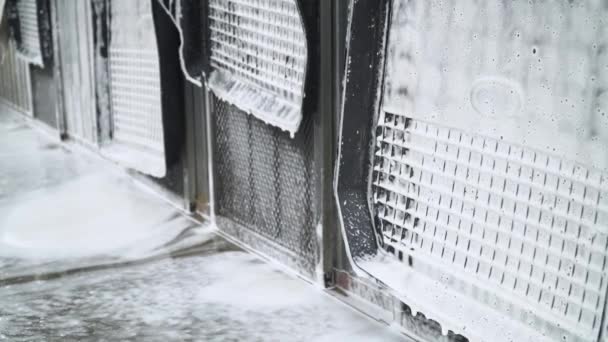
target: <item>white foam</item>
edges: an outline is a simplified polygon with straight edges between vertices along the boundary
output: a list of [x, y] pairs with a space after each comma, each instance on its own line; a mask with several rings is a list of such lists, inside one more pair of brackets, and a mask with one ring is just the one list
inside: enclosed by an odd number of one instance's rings
[[109, 254], [155, 237], [166, 242], [181, 232], [174, 223], [176, 210], [144, 192], [135, 190], [127, 177], [121, 177], [104, 172], [100, 172], [78, 178], [60, 185], [42, 189], [19, 197], [11, 205], [0, 207], [0, 244], [5, 247], [0, 249], [0, 255], [10, 253], [22, 258], [70, 258]]

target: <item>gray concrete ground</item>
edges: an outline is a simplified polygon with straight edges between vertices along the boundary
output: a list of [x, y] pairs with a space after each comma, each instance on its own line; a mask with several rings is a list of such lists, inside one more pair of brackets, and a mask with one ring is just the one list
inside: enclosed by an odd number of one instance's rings
[[212, 226], [198, 225], [106, 162], [86, 153], [74, 151], [30, 128], [20, 118], [9, 115], [0, 106], [0, 341], [335, 341], [396, 341], [404, 338], [393, 330], [362, 315], [309, 284], [285, 274], [272, 265], [266, 264], [216, 235]]

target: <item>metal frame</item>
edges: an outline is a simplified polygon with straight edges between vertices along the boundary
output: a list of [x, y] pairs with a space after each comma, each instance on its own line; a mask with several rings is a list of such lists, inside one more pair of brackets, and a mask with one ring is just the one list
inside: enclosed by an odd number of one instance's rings
[[56, 116], [57, 130], [61, 140], [67, 140], [67, 127], [63, 91], [63, 70], [60, 62], [61, 58], [61, 50], [59, 47], [59, 34], [57, 34], [58, 30], [58, 4], [57, 2], [62, 0], [50, 0], [51, 16], [51, 24], [53, 35], [52, 33], [54, 64], [55, 91], [56, 103]]
[[[100, 141], [99, 126], [100, 121], [99, 118], [97, 105], [98, 85], [95, 65], [98, 61], [96, 60], [93, 35], [93, 27], [96, 23], [92, 20], [93, 14], [92, 1], [87, 0], [85, 12], [88, 17], [87, 21], [88, 25], [81, 34], [86, 34], [87, 47], [86, 48], [91, 68], [84, 70], [88, 75], [91, 85], [89, 103], [84, 103], [84, 106], [89, 107], [91, 117], [89, 118], [94, 126], [91, 131], [92, 136], [88, 137], [81, 136], [83, 132], [79, 130], [77, 135], [70, 131], [69, 124], [69, 116], [65, 90], [67, 83], [65, 76], [66, 74], [63, 63], [63, 56], [66, 52], [62, 50], [61, 42], [67, 38], [60, 34], [59, 24], [60, 0], [51, 0], [51, 16], [53, 31], [54, 70], [56, 90], [56, 118], [57, 128], [62, 139], [70, 138], [90, 148], [95, 149], [99, 146]], [[82, 116], [83, 112], [76, 114]]]
[[[86, 0], [90, 2], [91, 25], [92, 63], [93, 67], [91, 71], [94, 82], [94, 102], [96, 126], [96, 138], [93, 144], [87, 144], [95, 148], [101, 146], [110, 139], [111, 127], [109, 102], [105, 100], [110, 96], [110, 88], [108, 84], [102, 87], [103, 82], [95, 81], [107, 79], [108, 65], [108, 32], [110, 0]], [[60, 44], [62, 38], [58, 31], [59, 25], [58, 8], [60, 0], [51, 0], [51, 18], [53, 45], [56, 103], [56, 115], [57, 129], [62, 140], [68, 139], [67, 124], [67, 118], [64, 95], [64, 72], [62, 62], [62, 51]]]
[[184, 195], [186, 203], [186, 208], [193, 212], [197, 212], [204, 216], [208, 217], [212, 215], [213, 211], [211, 206], [212, 202], [210, 189], [211, 187], [209, 148], [210, 141], [208, 131], [210, 129], [208, 117], [207, 102], [205, 98], [205, 90], [195, 85], [190, 82], [186, 81], [184, 85], [185, 112], [186, 122], [185, 128], [186, 132], [185, 163], [184, 181], [185, 183]]
[[[313, 71], [315, 77], [319, 77], [318, 102], [314, 105], [319, 109], [314, 112], [314, 138], [315, 144], [314, 155], [316, 171], [319, 175], [315, 186], [318, 196], [314, 199], [323, 210], [319, 213], [317, 229], [318, 244], [321, 252], [316, 270], [315, 281], [328, 287], [334, 285], [334, 272], [338, 259], [343, 257], [344, 251], [338, 227], [333, 197], [333, 180], [334, 164], [337, 152], [336, 147], [336, 131], [339, 109], [341, 105], [342, 76], [344, 72], [345, 58], [346, 11], [348, 7], [348, 0], [320, 1], [317, 8], [319, 15], [318, 22], [320, 32], [331, 32], [332, 34], [319, 35], [320, 54]], [[186, 185], [186, 202], [191, 209], [204, 216], [215, 219], [216, 213], [214, 196], [216, 179], [213, 162], [214, 139], [212, 117], [213, 109], [209, 91], [206, 87], [206, 74], [203, 70], [201, 88], [189, 82], [185, 86], [186, 116], [187, 123], [186, 135], [187, 139], [186, 156], [187, 162], [185, 179]], [[248, 236], [240, 239], [248, 240], [251, 245], [262, 237]], [[205, 13], [203, 5], [201, 11]]]
[[[189, 63], [185, 66], [191, 73], [193, 65], [201, 65], [202, 89], [187, 85], [186, 102], [190, 108], [187, 112], [189, 125], [193, 124], [195, 128], [187, 131], [188, 141], [187, 156], [195, 155], [195, 162], [189, 161], [187, 169], [188, 192], [187, 199], [198, 212], [212, 219], [216, 219], [215, 195], [217, 179], [213, 162], [214, 141], [213, 106], [210, 92], [205, 86], [208, 72], [205, 68], [205, 56], [196, 57], [196, 54], [184, 56], [186, 62], [198, 58], [202, 60]], [[335, 94], [334, 85], [338, 83], [333, 76], [334, 66], [333, 58], [335, 54], [331, 50], [334, 43], [333, 36], [327, 35], [328, 40], [320, 44], [328, 44], [329, 54], [314, 57], [318, 66], [318, 57], [329, 61], [328, 65], [330, 69], [324, 69], [327, 82], [322, 91], [328, 91], [329, 97], [309, 105], [309, 108], [318, 108], [312, 113], [307, 113], [314, 115], [314, 141], [316, 145], [314, 149], [315, 171], [319, 175], [317, 182], [314, 186], [317, 192], [321, 191], [325, 193], [314, 200], [320, 207], [327, 208], [323, 203], [328, 202], [327, 198], [331, 198], [331, 180], [333, 160], [334, 130]], [[322, 283], [331, 278], [335, 258], [333, 249], [329, 247], [336, 235], [331, 232], [335, 225], [331, 222], [335, 218], [330, 209], [319, 214], [316, 225], [319, 250], [328, 255], [321, 256], [315, 272], [305, 275], [309, 279], [316, 278]], [[229, 227], [226, 232], [249, 246], [256, 246], [268, 256], [270, 250], [281, 254], [280, 248], [271, 241], [234, 224], [224, 222], [221, 226]], [[205, 30], [199, 31], [191, 27], [181, 27], [182, 31], [186, 32], [185, 43], [188, 47], [189, 34], [203, 35], [194, 41], [208, 41]], [[321, 6], [326, 6], [322, 11], [328, 15], [324, 25], [328, 25], [330, 33], [333, 22], [331, 4], [320, 1], [317, 9], [321, 14]], [[205, 27], [205, 4], [198, 9], [202, 19], [180, 17], [186, 23], [203, 21], [200, 27]], [[308, 76], [307, 87], [309, 87], [311, 77], [318, 78], [322, 71], [317, 68]], [[283, 258], [275, 255], [275, 259], [292, 259], [289, 263], [292, 268], [299, 269], [298, 262], [290, 257]], [[322, 241], [328, 243], [327, 247], [321, 247]], [[315, 92], [320, 94], [322, 90], [313, 88]], [[311, 10], [312, 4], [304, 4]], [[316, 56], [310, 50], [309, 55]]]
[[341, 105], [341, 79], [344, 69], [344, 19], [343, 15], [346, 5], [346, 1], [320, 1], [319, 5], [320, 47], [320, 68], [319, 72], [320, 84], [319, 110], [316, 119], [315, 139], [317, 143], [315, 154], [318, 169], [321, 175], [318, 180], [317, 189], [320, 212], [321, 241], [320, 245], [322, 249], [320, 255], [318, 280], [323, 276], [323, 284], [327, 287], [333, 286], [335, 282], [334, 269], [343, 250], [338, 226], [333, 190], [333, 174], [336, 157], [336, 137], [337, 115], [340, 111]]

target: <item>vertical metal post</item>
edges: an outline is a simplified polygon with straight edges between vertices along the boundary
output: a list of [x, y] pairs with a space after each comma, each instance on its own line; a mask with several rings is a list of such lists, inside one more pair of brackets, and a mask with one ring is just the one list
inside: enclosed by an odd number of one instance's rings
[[185, 103], [184, 107], [185, 113], [185, 137], [184, 160], [184, 194], [185, 206], [188, 210], [192, 211], [196, 210], [196, 197], [198, 192], [197, 185], [196, 150], [195, 118], [198, 113], [196, 106], [195, 90], [195, 86], [186, 80], [184, 83], [184, 99]]
[[[67, 126], [64, 101], [64, 92], [63, 90], [64, 84], [61, 59], [61, 50], [59, 46], [60, 42], [60, 33], [58, 20], [59, 2], [61, 0], [51, 0], [50, 8], [51, 26], [51, 30], [53, 45], [54, 72], [56, 104], [55, 109], [56, 121], [57, 129], [61, 139], [63, 140], [67, 138]], [[33, 98], [32, 100], [32, 111], [33, 109]]]
[[201, 127], [205, 127], [206, 136], [204, 140], [206, 142], [201, 149], [201, 155], [207, 157], [202, 161], [206, 160], [207, 180], [205, 183], [208, 187], [207, 189], [208, 199], [207, 203], [208, 205], [208, 214], [212, 221], [215, 222], [216, 211], [215, 200], [215, 175], [213, 162], [214, 140], [213, 110], [210, 96], [211, 96], [206, 85], [206, 77], [204, 74], [203, 79], [203, 88], [202, 92], [204, 97], [202, 116], [203, 120]]
[[207, 125], [208, 121], [205, 96], [205, 88], [201, 88], [186, 80], [185, 79], [184, 94], [185, 94], [186, 140], [184, 171], [184, 175], [185, 189], [184, 194], [187, 206], [192, 211], [197, 211], [203, 215], [211, 216], [210, 205], [211, 193], [209, 176], [211, 167], [209, 163], [210, 157], [208, 146], [209, 144], [208, 129]]
[[[185, 128], [186, 140], [184, 169], [185, 199], [190, 210], [212, 219], [214, 215], [213, 204], [214, 192], [213, 183], [213, 131], [211, 115], [211, 105], [208, 90], [205, 83], [206, 76], [203, 70], [200, 84], [196, 84], [190, 81], [188, 76], [184, 81], [185, 116], [186, 120]], [[198, 13], [187, 19], [181, 18], [178, 25], [187, 25], [181, 29], [195, 28], [200, 31], [201, 38], [196, 39], [198, 46], [189, 48], [197, 50], [201, 55], [203, 65], [208, 66], [208, 48], [207, 43], [209, 33], [207, 19], [207, 12], [208, 0], [190, 4], [193, 8], [187, 7], [190, 12]], [[177, 2], [173, 11], [180, 12], [186, 9], [181, 8], [183, 2]], [[190, 50], [184, 54], [193, 53]]]
[[[333, 159], [332, 171], [334, 171], [331, 176], [332, 180], [332, 190], [334, 185], [336, 165], [338, 158], [338, 153], [340, 129], [340, 120], [344, 98], [344, 78], [346, 74], [347, 36], [351, 4], [351, 0], [335, 0], [336, 7], [334, 15], [335, 47], [335, 51], [334, 62], [336, 66], [336, 78], [334, 84], [336, 95], [334, 118], [335, 126], [334, 124], [335, 144], [333, 150], [334, 154]], [[341, 234], [337, 208], [335, 208], [335, 219], [333, 228], [335, 231], [335, 239], [331, 247], [335, 250], [333, 269], [345, 269], [349, 264], [345, 244]], [[335, 192], [332, 191], [332, 203], [331, 205], [335, 206]]]
[[316, 114], [315, 123], [315, 152], [316, 168], [319, 173], [317, 180], [317, 188], [319, 212], [319, 221], [317, 227], [317, 235], [320, 247], [319, 262], [317, 269], [317, 281], [326, 286], [333, 286], [333, 269], [337, 255], [335, 245], [338, 237], [334, 203], [332, 199], [333, 193], [332, 179], [335, 154], [335, 114], [339, 107], [339, 76], [338, 67], [339, 59], [336, 50], [338, 43], [338, 36], [336, 28], [338, 8], [338, 2], [320, 0], [319, 5], [319, 28], [320, 64], [318, 69], [319, 73], [319, 109]]

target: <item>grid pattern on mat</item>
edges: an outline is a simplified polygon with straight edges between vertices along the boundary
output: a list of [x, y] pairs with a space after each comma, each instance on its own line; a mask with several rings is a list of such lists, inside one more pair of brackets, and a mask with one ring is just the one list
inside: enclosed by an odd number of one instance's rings
[[[602, 314], [606, 289], [606, 257], [608, 249], [608, 178], [602, 172], [501, 140], [484, 137], [382, 111], [378, 125], [372, 179], [374, 217], [386, 249], [403, 259], [405, 254], [428, 260], [446, 272], [452, 272], [471, 287], [481, 286], [533, 307], [536, 314], [546, 317], [557, 317], [563, 326], [575, 327], [577, 331], [589, 336], [598, 333]], [[441, 277], [443, 272], [428, 272], [430, 277]]]

